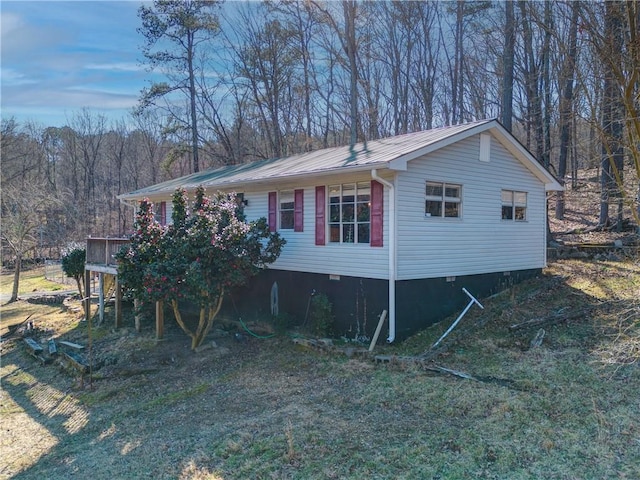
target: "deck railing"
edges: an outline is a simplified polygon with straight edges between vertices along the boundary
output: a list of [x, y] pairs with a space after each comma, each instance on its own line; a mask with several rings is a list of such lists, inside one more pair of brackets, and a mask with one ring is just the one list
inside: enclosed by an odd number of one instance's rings
[[93, 264], [111, 266], [116, 266], [115, 254], [118, 253], [122, 246], [130, 243], [129, 238], [87, 238], [86, 257], [86, 264]]

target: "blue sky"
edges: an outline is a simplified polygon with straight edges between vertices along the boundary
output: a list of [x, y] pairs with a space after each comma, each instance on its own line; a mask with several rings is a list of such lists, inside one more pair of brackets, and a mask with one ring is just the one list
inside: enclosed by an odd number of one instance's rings
[[13, 1], [2, 0], [0, 4], [1, 26], [1, 98], [2, 118], [14, 117], [20, 122], [34, 121], [42, 126], [61, 126], [69, 123], [74, 114], [87, 107], [93, 113], [105, 115], [109, 121], [121, 119], [136, 105], [141, 89], [148, 85], [151, 75], [139, 61], [143, 58], [140, 49], [144, 39], [136, 30], [141, 24], [136, 12], [142, 2], [136, 1]]

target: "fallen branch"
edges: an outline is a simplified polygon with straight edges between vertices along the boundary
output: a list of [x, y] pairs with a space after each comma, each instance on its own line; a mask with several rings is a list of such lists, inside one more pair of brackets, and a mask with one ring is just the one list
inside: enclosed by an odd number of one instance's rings
[[547, 317], [531, 319], [517, 324], [513, 324], [508, 328], [513, 331], [523, 328], [534, 327], [546, 324], [554, 324], [576, 319], [584, 316], [591, 311], [591, 308], [581, 309], [572, 313], [569, 315], [564, 315], [563, 312], [569, 307], [564, 307], [553, 314]]
[[458, 377], [464, 379], [472, 380], [483, 383], [496, 384], [500, 386], [523, 392], [525, 390], [519, 386], [516, 381], [509, 379], [498, 378], [491, 376], [475, 376], [468, 373], [446, 368], [438, 365], [431, 366], [425, 366], [426, 370]]
[[384, 364], [392, 366], [399, 366], [401, 367], [411, 365], [432, 372], [449, 375], [468, 380], [478, 381], [477, 382], [494, 384], [519, 391], [524, 391], [514, 380], [498, 378], [490, 376], [479, 376], [433, 364], [431, 364], [421, 356], [406, 356], [384, 355], [376, 355], [373, 360], [378, 364]]
[[439, 373], [443, 373], [470, 380], [482, 381], [467, 373], [443, 367], [436, 365], [432, 366], [425, 366], [425, 370], [432, 371]]

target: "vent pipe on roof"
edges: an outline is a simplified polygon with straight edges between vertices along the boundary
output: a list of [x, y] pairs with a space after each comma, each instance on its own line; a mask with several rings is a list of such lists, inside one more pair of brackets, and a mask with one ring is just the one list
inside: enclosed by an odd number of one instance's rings
[[395, 340], [396, 332], [396, 304], [395, 293], [396, 271], [396, 230], [395, 226], [396, 220], [395, 189], [392, 183], [378, 176], [376, 169], [371, 169], [371, 175], [372, 179], [384, 185], [388, 189], [389, 207], [389, 224], [387, 228], [389, 241], [388, 249], [389, 263], [389, 272], [388, 276], [389, 290], [388, 294], [389, 308], [389, 334], [386, 342], [390, 343]]

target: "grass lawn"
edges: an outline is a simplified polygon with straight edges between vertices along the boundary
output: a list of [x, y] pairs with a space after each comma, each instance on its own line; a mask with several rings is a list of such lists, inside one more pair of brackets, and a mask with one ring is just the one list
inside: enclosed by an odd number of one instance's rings
[[[248, 479], [640, 479], [640, 265], [636, 262], [565, 261], [553, 262], [543, 275], [483, 301], [485, 311], [473, 307], [444, 343], [443, 351], [429, 362], [376, 362], [373, 358], [345, 355], [340, 347], [328, 353], [296, 346], [289, 335], [235, 342], [232, 336], [215, 338], [217, 346], [191, 354], [187, 337], [178, 329], [168, 324], [166, 339], [156, 343], [151, 319], [137, 333], [129, 317], [124, 328], [114, 331], [110, 319], [92, 329], [92, 352], [85, 352], [95, 366], [92, 377], [81, 382], [55, 364], [43, 367], [25, 353], [20, 341], [2, 343], [1, 394], [0, 478], [28, 479], [59, 478], [101, 479], [130, 478], [215, 480]], [[54, 318], [39, 312], [43, 336], [59, 336], [88, 346], [88, 327], [76, 313]], [[453, 320], [455, 316], [399, 344], [377, 346], [375, 354], [421, 357]], [[473, 376], [476, 381], [434, 372], [424, 367], [453, 369]], [[544, 328], [542, 345], [532, 349], [529, 342]], [[60, 314], [60, 307], [48, 307], [52, 316]]]
[[[47, 280], [44, 275], [44, 267], [37, 267], [24, 270], [21, 273], [18, 292], [18, 295], [29, 293], [38, 292], [66, 290], [75, 287], [71, 287]], [[12, 294], [14, 277], [12, 273], [3, 273], [0, 277], [0, 294]]]

